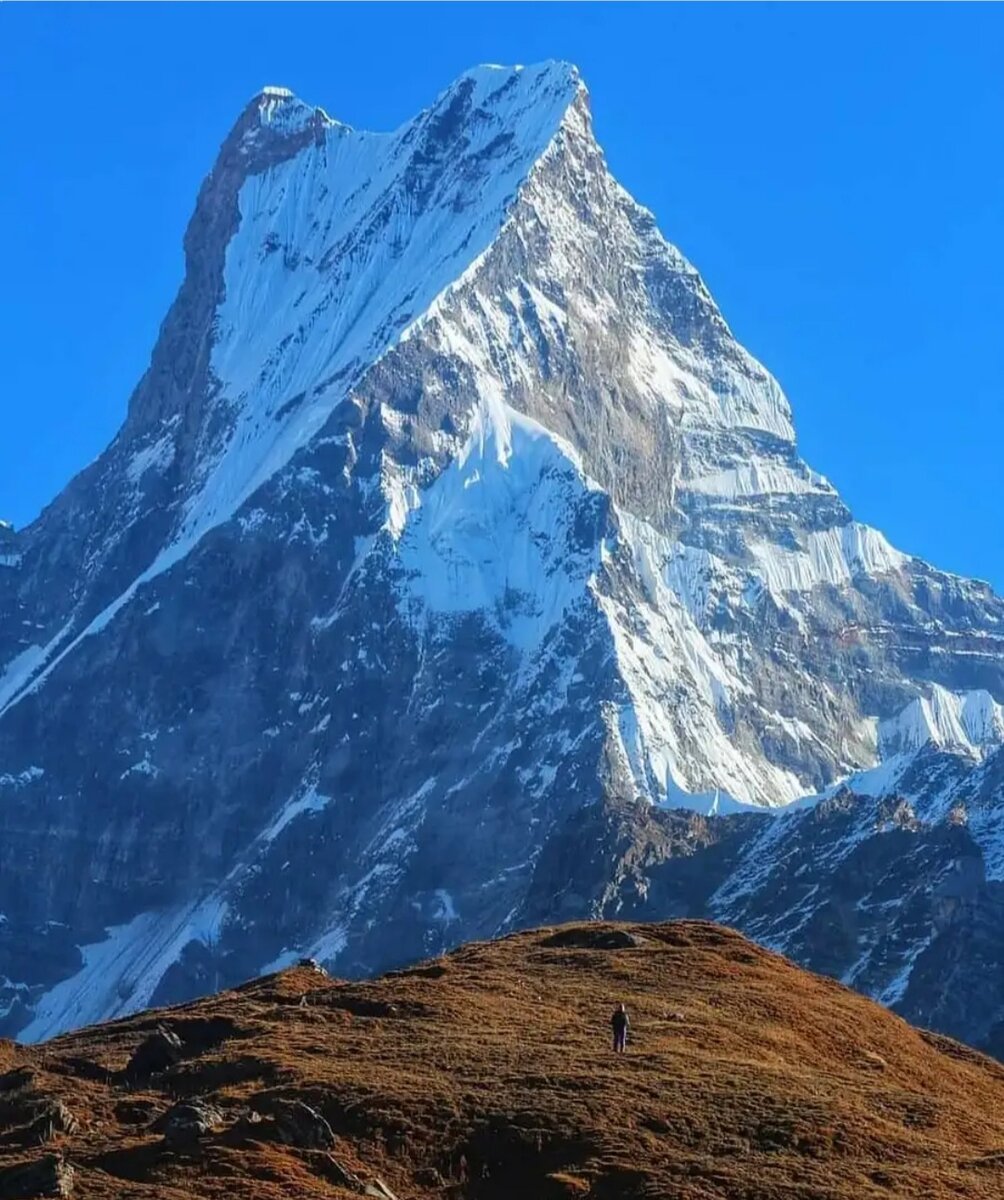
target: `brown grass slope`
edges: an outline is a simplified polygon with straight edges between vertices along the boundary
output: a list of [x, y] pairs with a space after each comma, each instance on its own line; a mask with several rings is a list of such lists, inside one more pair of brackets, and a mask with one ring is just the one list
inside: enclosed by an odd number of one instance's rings
[[[174, 1200], [192, 1197], [303, 1198], [381, 1195], [381, 1185], [401, 1200], [441, 1196], [487, 1200], [545, 1200], [562, 1197], [766, 1200], [1004, 1196], [1004, 1067], [955, 1043], [914, 1029], [886, 1010], [829, 980], [811, 975], [726, 929], [698, 921], [655, 925], [576, 925], [517, 934], [497, 942], [472, 944], [436, 961], [373, 981], [343, 984], [308, 968], [295, 968], [195, 1004], [84, 1030], [39, 1047], [0, 1046], [0, 1169], [56, 1151], [74, 1168], [73, 1196]], [[333, 1148], [315, 1151], [281, 1143], [272, 1120], [249, 1120], [250, 1111], [268, 1112], [276, 1097], [300, 1099], [325, 1116], [336, 1136]], [[223, 1116], [217, 1130], [186, 1149], [168, 1148], [149, 1125], [175, 1101], [198, 1095], [210, 1097]], [[160, 1023], [177, 1031], [185, 1043], [183, 1061], [139, 1084], [128, 1085], [121, 1073], [134, 1049]], [[76, 1132], [27, 1135], [19, 1097], [61, 1099], [80, 1123]], [[609, 1010], [623, 998], [633, 1019], [629, 1055], [614, 1057], [609, 1046]]]

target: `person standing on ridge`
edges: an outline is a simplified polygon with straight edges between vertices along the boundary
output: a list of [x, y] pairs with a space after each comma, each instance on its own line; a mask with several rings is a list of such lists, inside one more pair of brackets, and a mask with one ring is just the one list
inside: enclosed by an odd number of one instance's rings
[[624, 1003], [620, 1002], [611, 1017], [611, 1024], [613, 1032], [613, 1048], [615, 1053], [626, 1053], [627, 1036], [630, 1023]]

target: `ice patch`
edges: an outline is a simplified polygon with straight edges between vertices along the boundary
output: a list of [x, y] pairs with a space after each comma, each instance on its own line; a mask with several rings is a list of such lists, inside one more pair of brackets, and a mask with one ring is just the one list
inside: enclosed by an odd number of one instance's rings
[[835, 491], [825, 478], [801, 463], [795, 470], [784, 461], [755, 458], [735, 467], [717, 471], [684, 480], [682, 485], [691, 491], [727, 500], [745, 499], [775, 495], [799, 495], [814, 494], [835, 495]]
[[143, 759], [137, 761], [120, 774], [120, 779], [123, 780], [134, 774], [144, 775], [155, 779], [160, 773], [159, 769], [153, 764], [148, 755], [144, 755]]
[[[647, 523], [617, 509], [620, 540], [631, 556], [633, 567], [645, 590], [644, 603], [627, 605], [624, 598], [632, 593], [614, 578], [608, 587], [601, 579], [593, 590], [611, 633], [620, 673], [630, 695], [631, 719], [621, 710], [616, 730], [640, 794], [669, 805], [708, 810], [717, 794], [720, 806], [779, 806], [803, 796], [807, 789], [792, 772], [740, 750], [718, 717], [721, 710], [750, 690], [716, 655], [690, 612], [668, 583], [680, 547]], [[604, 571], [616, 570], [612, 559]]]
[[258, 974], [264, 976], [284, 970], [295, 964], [305, 956], [295, 949], [285, 949], [272, 960], [261, 967]]
[[260, 840], [269, 843], [273, 842], [287, 826], [302, 815], [320, 812], [330, 803], [331, 798], [317, 792], [314, 785], [309, 785], [304, 791], [290, 800], [263, 833]]
[[129, 461], [126, 467], [126, 473], [131, 482], [136, 483], [151, 469], [164, 470], [174, 461], [175, 453], [174, 437], [170, 434], [166, 434], [150, 445], [136, 452]]
[[933, 939], [933, 935], [916, 943], [904, 958], [901, 968], [890, 981], [875, 998], [881, 1004], [890, 1007], [902, 999], [908, 987], [911, 975], [916, 961], [928, 947]]
[[31, 677], [33, 672], [44, 662], [47, 655], [65, 634], [65, 627], [46, 648], [36, 644], [27, 647], [10, 660], [0, 677], [0, 714], [8, 702]]
[[[701, 356], [676, 342], [665, 332], [647, 324], [631, 332], [628, 345], [627, 374], [638, 389], [652, 399], [665, 405], [673, 420], [683, 431], [696, 430], [702, 435], [722, 429], [766, 432], [789, 443], [795, 442], [789, 405], [776, 381], [750, 359], [740, 356], [740, 366], [726, 359], [717, 364], [713, 386], [708, 380], [707, 363]], [[680, 259], [679, 253], [663, 241], [664, 250]]]
[[0, 774], [0, 787], [6, 787], [21, 788], [43, 777], [45, 773], [44, 769], [33, 765], [15, 774], [7, 773]]
[[771, 542], [752, 542], [749, 547], [756, 565], [756, 572], [775, 596], [782, 600], [786, 593], [808, 592], [820, 584], [844, 586], [860, 575], [881, 575], [899, 571], [909, 559], [891, 546], [880, 532], [857, 522], [851, 522], [846, 525], [803, 535], [803, 548], [793, 550]]
[[347, 945], [347, 935], [345, 929], [339, 924], [330, 929], [310, 944], [304, 956], [312, 958], [323, 964], [335, 960]]
[[879, 752], [884, 758], [917, 750], [927, 744], [966, 752], [981, 759], [987, 751], [1004, 743], [1004, 709], [985, 689], [955, 693], [933, 683], [927, 695], [920, 695], [894, 717], [881, 721], [878, 728]]
[[460, 918], [455, 906], [450, 892], [445, 889], [436, 889], [434, 894], [438, 903], [438, 910], [435, 915], [435, 919], [446, 925], [457, 922]]
[[832, 796], [845, 788], [856, 795], [873, 798], [878, 798], [894, 794], [900, 780], [913, 761], [913, 755], [906, 753], [892, 755], [872, 767], [863, 769], [845, 776], [825, 790], [819, 797], [813, 797], [814, 801]]
[[479, 611], [513, 644], [524, 651], [535, 649], [571, 606], [585, 598], [587, 581], [599, 562], [595, 546], [582, 547], [575, 527], [582, 501], [591, 490], [572, 451], [554, 435], [486, 392], [475, 414], [469, 438], [461, 453], [420, 497], [400, 535], [397, 557], [407, 576], [407, 598], [421, 613], [452, 614]]
[[17, 1036], [23, 1042], [40, 1042], [69, 1029], [126, 1015], [147, 1007], [162, 977], [193, 939], [209, 946], [216, 945], [229, 908], [224, 900], [213, 897], [166, 912], [143, 912], [124, 925], [108, 928], [106, 940], [81, 947], [83, 965], [77, 972], [45, 993], [36, 1005], [34, 1018]]

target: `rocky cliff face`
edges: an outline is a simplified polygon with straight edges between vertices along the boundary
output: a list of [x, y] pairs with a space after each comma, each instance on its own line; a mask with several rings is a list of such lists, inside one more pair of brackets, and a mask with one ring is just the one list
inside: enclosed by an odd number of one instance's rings
[[363, 973], [534, 919], [643, 905], [716, 914], [962, 1036], [985, 1037], [996, 1016], [960, 1030], [935, 1002], [943, 985], [1004, 956], [990, 913], [1004, 858], [994, 847], [1004, 732], [1004, 603], [984, 585], [936, 572], [854, 520], [830, 484], [798, 458], [789, 405], [773, 378], [737, 344], [697, 273], [610, 175], [592, 133], [587, 92], [572, 67], [551, 64], [525, 69], [477, 68], [393, 135], [356, 132], [280, 89], [266, 89], [242, 114], [202, 190], [185, 239], [187, 274], [116, 441], [0, 557], [0, 1007], [3, 1030], [30, 1040], [87, 1021], [194, 994], [310, 954], [344, 975]]
[[712, 915], [887, 1004], [912, 1021], [951, 1033], [1004, 1058], [1004, 884], [1001, 880], [1000, 806], [1004, 781], [1000, 751], [979, 768], [965, 758], [929, 746], [917, 755], [896, 785], [873, 796], [844, 788], [811, 804], [793, 806], [779, 815], [745, 813], [718, 817], [639, 806], [596, 806], [574, 814], [545, 846], [518, 922], [531, 924], [542, 912], [626, 917]]

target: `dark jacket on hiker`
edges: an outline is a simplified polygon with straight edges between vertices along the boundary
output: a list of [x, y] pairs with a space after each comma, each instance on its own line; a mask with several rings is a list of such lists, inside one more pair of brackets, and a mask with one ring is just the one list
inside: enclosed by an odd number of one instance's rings
[[630, 1023], [627, 1013], [623, 1005], [619, 1005], [612, 1015], [611, 1020], [614, 1042], [614, 1049], [619, 1051], [624, 1049], [626, 1045], [627, 1035]]

